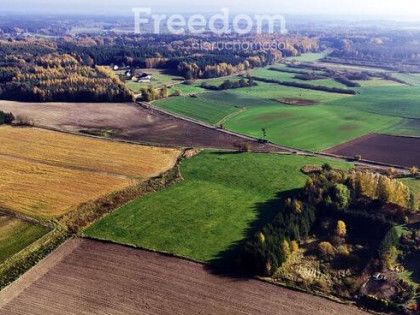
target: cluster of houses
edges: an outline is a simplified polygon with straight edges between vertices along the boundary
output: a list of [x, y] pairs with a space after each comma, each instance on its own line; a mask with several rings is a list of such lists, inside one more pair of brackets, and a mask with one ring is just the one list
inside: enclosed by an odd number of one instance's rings
[[[143, 83], [150, 83], [152, 78], [152, 76], [151, 74], [143, 73], [134, 73], [132, 70], [128, 69], [130, 70], [126, 70], [124, 74], [126, 80], [130, 80], [134, 82]], [[113, 71], [118, 71], [119, 69], [119, 68], [116, 64], [113, 69], [115, 70]]]

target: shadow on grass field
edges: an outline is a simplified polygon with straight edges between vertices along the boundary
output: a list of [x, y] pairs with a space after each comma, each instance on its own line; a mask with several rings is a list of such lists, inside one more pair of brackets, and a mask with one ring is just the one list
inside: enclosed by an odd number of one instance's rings
[[257, 229], [273, 218], [274, 214], [281, 209], [282, 199], [303, 187], [307, 177], [299, 170], [306, 165], [321, 165], [329, 161], [333, 167], [350, 168], [351, 164], [332, 161], [324, 159], [290, 155], [262, 154], [249, 153], [235, 154], [206, 150], [198, 155], [181, 163], [180, 170], [184, 180], [163, 190], [132, 201], [97, 222], [83, 232], [84, 236], [133, 246], [166, 253], [216, 265], [218, 261], [222, 262], [229, 260], [235, 248]]
[[263, 227], [267, 224], [278, 214], [286, 199], [295, 196], [300, 193], [303, 189], [293, 189], [286, 191], [280, 192], [272, 199], [265, 202], [260, 202], [255, 204], [254, 209], [256, 213], [256, 218], [249, 226], [247, 230], [244, 234], [246, 235], [242, 240], [231, 243], [229, 247], [226, 250], [222, 251], [206, 265], [207, 270], [215, 274], [241, 278], [249, 276], [241, 270], [237, 269], [237, 262], [238, 256], [245, 242], [252, 237]]

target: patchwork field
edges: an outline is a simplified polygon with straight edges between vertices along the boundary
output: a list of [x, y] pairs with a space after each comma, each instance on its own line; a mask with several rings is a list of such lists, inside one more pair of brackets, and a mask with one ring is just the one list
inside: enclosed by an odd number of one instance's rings
[[19, 219], [0, 214], [0, 265], [8, 258], [19, 252], [39, 238], [46, 234], [49, 230], [48, 228], [23, 221]]
[[172, 167], [180, 151], [175, 149], [147, 147], [76, 136], [33, 128], [1, 127], [0, 132], [1, 151], [0, 156], [0, 167], [2, 171], [2, 186], [0, 192], [0, 208], [39, 218], [55, 217], [64, 214], [80, 203], [86, 202], [134, 184], [139, 180], [151, 177]]
[[[155, 102], [154, 104], [167, 110], [212, 124], [220, 123], [229, 130], [261, 139], [263, 128], [267, 133], [267, 140], [294, 148], [315, 151], [322, 151], [370, 133], [378, 133], [420, 137], [420, 109], [419, 76], [414, 74], [392, 74], [393, 76], [408, 83], [408, 85], [376, 77], [363, 81], [354, 81], [362, 86], [354, 89], [358, 93], [352, 96], [334, 93], [330, 93], [261, 82], [257, 86], [220, 91], [205, 91], [198, 86], [202, 81], [197, 82], [193, 86], [196, 97], [182, 96]], [[272, 71], [269, 67], [252, 71], [254, 76], [287, 81], [300, 82], [328, 87], [349, 88], [331, 78], [303, 81], [294, 77], [299, 71], [308, 74], [326, 74], [325, 71], [313, 70], [308, 66], [301, 68], [291, 68], [284, 64], [273, 66], [284, 71]], [[324, 54], [311, 54], [296, 58], [289, 58], [285, 61], [295, 59], [296, 62], [314, 62], [313, 65], [326, 67], [338, 72], [337, 76], [350, 71], [360, 72], [364, 71], [379, 72], [381, 69], [374, 69], [316, 62]], [[314, 105], [303, 108], [292, 108], [286, 105], [302, 103]], [[206, 80], [211, 84], [220, 84], [224, 79]], [[381, 71], [383, 76], [387, 71]], [[285, 105], [283, 100], [289, 100]]]
[[[173, 253], [203, 261], [211, 261], [228, 255], [233, 246], [270, 219], [279, 209], [282, 198], [303, 186], [307, 177], [300, 172], [301, 167], [308, 164], [322, 164], [328, 161], [323, 159], [294, 156], [283, 156], [267, 154], [232, 154], [204, 150], [200, 155], [181, 163], [181, 171], [184, 181], [160, 192], [148, 195], [131, 202], [94, 224], [84, 232], [85, 236], [138, 246], [161, 251]], [[338, 167], [350, 167], [350, 164], [340, 163], [331, 163]]]
[[107, 244], [88, 240], [72, 239], [65, 244], [9, 287], [0, 293], [0, 313], [41, 315], [46, 314], [75, 314], [86, 315], [94, 313], [121, 314], [249, 314], [312, 314], [317, 315], [340, 314], [365, 314], [360, 310], [354, 307], [340, 304], [311, 295], [290, 290], [252, 279], [240, 279], [210, 274], [203, 265], [175, 258], [112, 244]]
[[327, 150], [326, 152], [343, 156], [352, 157], [359, 154], [363, 159], [398, 165], [409, 167], [414, 166], [420, 166], [420, 138], [404, 137], [376, 134], [371, 134]]

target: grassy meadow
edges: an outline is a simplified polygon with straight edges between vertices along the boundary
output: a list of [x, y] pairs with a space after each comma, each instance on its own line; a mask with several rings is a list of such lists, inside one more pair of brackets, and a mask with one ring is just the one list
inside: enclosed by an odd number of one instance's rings
[[[85, 236], [172, 253], [202, 261], [210, 261], [219, 257], [231, 247], [245, 238], [247, 234], [267, 222], [280, 209], [280, 199], [305, 185], [306, 177], [300, 171], [301, 167], [308, 164], [320, 165], [328, 161], [324, 159], [295, 156], [284, 156], [269, 154], [232, 154], [224, 152], [205, 151], [197, 156], [180, 164], [183, 181], [162, 191], [145, 196], [129, 203], [99, 221], [83, 232]], [[332, 166], [348, 168], [350, 164], [331, 162]]]
[[4, 215], [0, 215], [0, 265], [7, 259], [22, 250], [29, 245], [47, 233], [48, 233], [49, 229], [40, 225], [36, 225], [14, 218]]
[[225, 125], [228, 129], [251, 136], [258, 138], [262, 137], [262, 128], [266, 128], [267, 139], [275, 143], [281, 144], [295, 148], [304, 149], [312, 151], [321, 151], [334, 146], [348, 141], [371, 132], [378, 132], [398, 122], [398, 118], [365, 113], [355, 110], [349, 110], [343, 107], [331, 107], [323, 105], [301, 107], [295, 106], [259, 107], [248, 109], [244, 112], [228, 120]]

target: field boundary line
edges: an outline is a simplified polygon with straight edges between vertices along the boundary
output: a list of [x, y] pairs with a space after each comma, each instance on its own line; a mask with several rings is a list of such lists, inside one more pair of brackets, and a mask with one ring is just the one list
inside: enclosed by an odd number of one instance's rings
[[0, 215], [2, 215], [17, 219], [33, 225], [40, 225], [49, 228], [54, 228], [53, 224], [48, 220], [37, 219], [17, 212], [13, 210], [2, 207], [0, 207]]
[[163, 256], [175, 258], [180, 259], [199, 264], [204, 266], [208, 266], [208, 264], [207, 263], [190, 257], [184, 256], [178, 254], [160, 250], [157, 250], [129, 243], [120, 243], [109, 239], [90, 236], [81, 235], [81, 239], [92, 240], [90, 241], [100, 242], [106, 244], [112, 244], [138, 250], [141, 250], [153, 253], [159, 254]]
[[[79, 241], [75, 242], [67, 242], [70, 241], [74, 241], [73, 238], [65, 241], [54, 250], [22, 274], [7, 286], [0, 291], [0, 309], [13, 300], [31, 285], [50, 271], [50, 269], [59, 263], [81, 244]], [[24, 249], [25, 250], [34, 244], [46, 238], [46, 237], [57, 231], [53, 230], [36, 241], [31, 245]]]
[[226, 116], [216, 123], [215, 125], [220, 127], [221, 125], [231, 118], [232, 118], [246, 111], [247, 108], [245, 107], [243, 107], [238, 110]]

